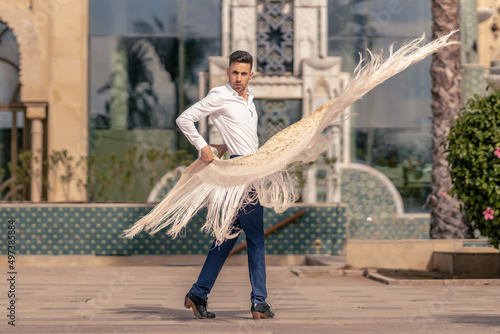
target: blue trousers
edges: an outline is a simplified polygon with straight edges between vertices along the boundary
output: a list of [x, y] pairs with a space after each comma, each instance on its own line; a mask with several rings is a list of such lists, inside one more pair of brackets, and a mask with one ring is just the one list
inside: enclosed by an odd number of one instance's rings
[[[249, 274], [252, 288], [251, 299], [251, 303], [264, 303], [267, 297], [266, 282], [265, 255], [265, 240], [263, 224], [263, 207], [258, 203], [248, 205], [239, 211], [238, 217], [234, 223], [234, 228], [240, 228], [245, 232], [247, 243]], [[214, 242], [211, 247], [197, 281], [192, 287], [190, 291], [193, 294], [206, 300], [229, 254], [233, 248], [238, 238], [225, 240], [220, 246], [216, 247]]]

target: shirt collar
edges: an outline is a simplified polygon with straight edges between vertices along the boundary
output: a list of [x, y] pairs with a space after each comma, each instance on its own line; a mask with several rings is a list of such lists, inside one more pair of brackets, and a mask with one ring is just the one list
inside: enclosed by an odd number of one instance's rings
[[[239, 97], [238, 92], [237, 92], [231, 87], [229, 82], [227, 82], [225, 86], [232, 95], [237, 97], [238, 95]], [[255, 89], [247, 87], [247, 94], [253, 98], [253, 94], [254, 90]], [[249, 100], [250, 102], [250, 99]]]

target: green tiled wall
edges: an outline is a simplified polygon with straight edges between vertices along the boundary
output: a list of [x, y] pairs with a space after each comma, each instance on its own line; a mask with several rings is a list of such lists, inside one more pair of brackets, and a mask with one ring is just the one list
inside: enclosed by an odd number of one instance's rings
[[401, 216], [397, 214], [395, 199], [385, 183], [373, 174], [364, 171], [353, 169], [343, 169], [341, 176], [341, 201], [347, 205], [349, 221], [348, 234], [348, 239], [429, 239], [430, 215], [426, 214], [413, 215], [409, 216]]
[[[120, 235], [123, 230], [129, 227], [139, 218], [148, 212], [153, 206], [107, 205], [83, 206], [51, 205], [18, 205], [14, 206], [0, 206], [0, 216], [3, 222], [5, 237], [7, 233], [7, 221], [15, 218], [16, 244], [16, 254], [85, 254], [108, 255], [157, 254], [206, 254], [212, 242], [211, 237], [199, 231], [205, 215], [201, 212], [193, 218], [182, 237], [173, 240], [161, 231], [152, 237], [144, 233], [131, 240], [123, 239]], [[341, 205], [323, 206], [292, 207], [283, 214], [276, 214], [272, 209], [265, 209], [264, 214], [265, 226], [268, 228], [302, 209], [307, 213], [296, 222], [266, 237], [266, 253], [271, 254], [340, 254], [346, 238], [346, 207]], [[6, 236], [0, 246], [2, 254], [6, 254], [7, 247]], [[244, 237], [240, 237], [239, 243], [244, 241]]]

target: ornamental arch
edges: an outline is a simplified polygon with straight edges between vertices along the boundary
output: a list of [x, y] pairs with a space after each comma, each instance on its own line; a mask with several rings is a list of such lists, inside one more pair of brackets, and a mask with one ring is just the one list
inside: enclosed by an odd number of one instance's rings
[[[0, 110], [11, 115], [12, 125], [10, 129], [10, 143], [8, 160], [15, 166], [19, 163], [18, 154], [23, 150], [29, 150], [34, 153], [30, 163], [32, 172], [29, 183], [20, 185], [13, 184], [10, 188], [17, 187], [22, 187], [22, 199], [29, 199], [34, 202], [40, 202], [46, 191], [42, 185], [43, 161], [47, 153], [47, 142], [46, 138], [47, 124], [48, 93], [44, 81], [44, 76], [46, 49], [42, 42], [42, 31], [46, 29], [47, 22], [40, 15], [30, 14], [28, 10], [12, 1], [1, 1], [0, 6], [0, 26], [5, 36], [15, 36], [9, 41], [15, 40], [17, 49], [17, 63], [10, 62], [18, 71], [18, 86], [9, 101], [1, 101]], [[13, 182], [17, 175], [14, 169], [10, 176]], [[14, 192], [10, 199], [19, 199]]]

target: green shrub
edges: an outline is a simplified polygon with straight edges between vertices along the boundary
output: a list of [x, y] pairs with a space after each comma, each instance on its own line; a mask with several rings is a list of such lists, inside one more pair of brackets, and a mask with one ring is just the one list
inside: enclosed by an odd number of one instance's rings
[[451, 192], [461, 200], [468, 219], [481, 234], [482, 236], [490, 238], [492, 245], [498, 249], [500, 237], [500, 90], [495, 90], [484, 96], [474, 95], [462, 109], [451, 128], [451, 132], [447, 137], [449, 145], [446, 151], [448, 154], [447, 159], [450, 165], [450, 172], [453, 185]]

